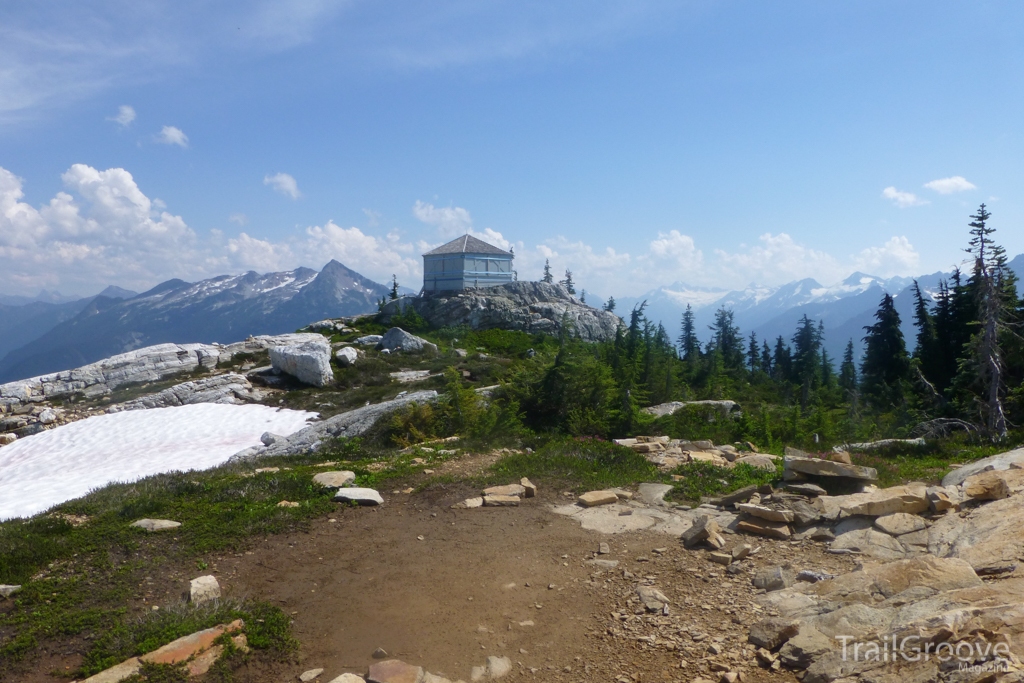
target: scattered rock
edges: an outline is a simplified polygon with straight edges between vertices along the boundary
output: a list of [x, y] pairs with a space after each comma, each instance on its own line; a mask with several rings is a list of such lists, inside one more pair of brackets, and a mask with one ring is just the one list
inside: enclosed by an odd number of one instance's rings
[[899, 536], [921, 530], [925, 528], [926, 524], [924, 520], [918, 516], [905, 513], [895, 513], [891, 515], [879, 517], [874, 520], [874, 526], [884, 532], [894, 536]]
[[323, 673], [324, 669], [322, 668], [317, 668], [315, 669], [307, 670], [299, 675], [299, 680], [303, 683], [307, 683], [310, 681], [312, 681]]
[[356, 476], [354, 472], [350, 471], [329, 471], [318, 473], [313, 476], [313, 481], [321, 486], [329, 488], [336, 488], [347, 487], [354, 483]]
[[779, 659], [787, 666], [799, 669], [805, 669], [818, 657], [832, 650], [833, 640], [812, 627], [808, 626], [801, 626], [798, 633], [788, 639], [779, 651]]
[[614, 569], [619, 565], [619, 561], [615, 560], [599, 559], [592, 559], [586, 561], [587, 564], [599, 567], [605, 569]]
[[331, 351], [329, 343], [321, 336], [315, 335], [318, 339], [306, 341], [300, 344], [277, 346], [268, 349], [273, 369], [292, 376], [304, 383], [316, 386], [325, 386], [333, 382], [334, 376], [330, 363]]
[[926, 511], [930, 507], [926, 494], [927, 487], [923, 484], [909, 484], [842, 496], [821, 496], [814, 500], [815, 507], [820, 510], [825, 518], [831, 520], [860, 515], [876, 517], [900, 513], [914, 514]]
[[359, 505], [381, 505], [384, 501], [380, 494], [375, 489], [356, 487], [349, 488], [340, 488], [334, 497], [334, 500], [340, 502], [353, 502]]
[[367, 683], [420, 683], [424, 673], [422, 668], [408, 664], [400, 660], [393, 659], [379, 662], [370, 665], [367, 679]]
[[793, 620], [774, 617], [770, 617], [754, 624], [750, 629], [748, 636], [748, 641], [758, 647], [774, 651], [799, 632], [799, 622]]
[[708, 555], [708, 559], [715, 563], [727, 566], [731, 564], [735, 559], [731, 553], [717, 552], [710, 552]]
[[512, 665], [511, 661], [508, 657], [488, 656], [486, 664], [486, 673], [488, 678], [493, 679], [497, 679], [503, 677], [512, 671]]
[[485, 496], [513, 496], [517, 497], [524, 496], [526, 492], [526, 488], [519, 484], [510, 484], [512, 485], [495, 486], [484, 489], [482, 494]]
[[380, 343], [382, 339], [382, 335], [365, 335], [354, 340], [354, 343], [361, 346], [375, 346]]
[[129, 526], [141, 528], [149, 532], [163, 531], [180, 527], [181, 523], [176, 521], [160, 519], [152, 519], [144, 518], [134, 522]]
[[7, 598], [11, 597], [12, 595], [21, 590], [21, 585], [12, 585], [0, 584], [0, 597]]
[[523, 487], [525, 496], [526, 498], [530, 498], [535, 497], [537, 493], [537, 489], [536, 485], [532, 483], [529, 479], [525, 477], [521, 479], [520, 484]]
[[388, 657], [388, 654], [383, 648], [377, 647], [371, 655], [373, 659], [384, 659]]
[[754, 587], [770, 592], [788, 588], [795, 583], [796, 577], [793, 571], [787, 567], [779, 566], [775, 566], [762, 569], [757, 571], [752, 580]]
[[300, 507], [300, 503], [292, 501], [282, 500], [277, 503], [277, 507], [290, 508], [296, 508]]
[[757, 453], [743, 456], [737, 458], [733, 461], [735, 465], [743, 464], [760, 469], [771, 471], [776, 471], [778, 456]]
[[470, 509], [482, 507], [484, 503], [483, 497], [472, 497], [474, 498], [469, 498], [462, 502], [454, 504], [452, 507], [458, 509]]
[[826, 495], [827, 491], [823, 488], [815, 484], [807, 482], [793, 482], [784, 484], [785, 489], [794, 493], [810, 497]]
[[355, 365], [358, 359], [358, 353], [356, 349], [350, 346], [339, 349], [335, 354], [335, 357], [338, 363], [342, 367], [349, 367]]
[[1024, 483], [1024, 469], [1009, 469], [1007, 470], [996, 470], [984, 472], [967, 477], [963, 482], [962, 489], [965, 496], [975, 500], [999, 500], [1009, 497], [1014, 491], [1019, 489]]
[[417, 336], [413, 335], [398, 327], [395, 327], [388, 330], [383, 336], [376, 346], [377, 350], [387, 350], [392, 352], [401, 351], [407, 353], [418, 353], [422, 352], [437, 353], [438, 347], [434, 344]]
[[0, 446], [8, 445], [13, 443], [18, 439], [17, 435], [10, 433], [0, 434]]
[[709, 515], [701, 515], [696, 519], [691, 527], [681, 535], [681, 539], [686, 547], [691, 547], [701, 543], [705, 543], [715, 549], [722, 549], [725, 545], [725, 541], [721, 534], [720, 528], [717, 522]]
[[930, 505], [930, 509], [934, 512], [943, 512], [950, 509], [955, 509], [959, 507], [959, 495], [956, 495], [946, 488], [938, 487], [928, 487], [926, 490], [926, 496]]
[[652, 612], [667, 614], [668, 610], [669, 599], [655, 587], [651, 586], [638, 586], [636, 590], [637, 595], [647, 611]]
[[759, 519], [775, 522], [781, 522], [788, 523], [794, 521], [794, 513], [789, 510], [776, 510], [765, 506], [746, 503], [741, 503], [736, 506], [740, 511]]
[[585, 507], [593, 507], [610, 504], [614, 503], [618, 501], [618, 497], [614, 492], [605, 490], [599, 491], [592, 491], [582, 494], [578, 499], [579, 504]]
[[366, 683], [364, 678], [355, 674], [349, 673], [344, 673], [328, 682], [331, 683]]
[[520, 502], [520, 497], [516, 495], [496, 495], [487, 495], [483, 496], [483, 506], [488, 507], [510, 507], [519, 506]]
[[813, 505], [802, 499], [788, 499], [785, 503], [788, 508], [793, 512], [793, 521], [800, 526], [806, 526], [816, 522], [821, 519], [821, 514]]
[[221, 589], [217, 580], [213, 575], [204, 575], [191, 580], [189, 597], [190, 603], [199, 604], [221, 598]]

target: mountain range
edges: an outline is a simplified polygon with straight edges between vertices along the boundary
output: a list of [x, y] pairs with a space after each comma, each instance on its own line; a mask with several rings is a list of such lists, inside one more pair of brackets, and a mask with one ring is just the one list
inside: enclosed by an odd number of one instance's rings
[[194, 283], [171, 279], [142, 294], [109, 289], [94, 297], [61, 304], [30, 303], [19, 306], [0, 307], [0, 336], [9, 350], [0, 361], [0, 383], [76, 367], [137, 348], [160, 343], [218, 342], [231, 343], [256, 334], [288, 333], [319, 319], [374, 312], [377, 303], [390, 289], [372, 281], [332, 259], [320, 272], [307, 268], [264, 274], [249, 272], [239, 275], [218, 277]]
[[[673, 341], [680, 335], [681, 317], [688, 303], [692, 307], [699, 337], [705, 342], [712, 336], [709, 327], [714, 321], [716, 311], [723, 307], [733, 310], [734, 322], [746, 337], [753, 331], [759, 340], [767, 340], [771, 347], [779, 335], [789, 342], [803, 314], [825, 325], [824, 347], [834, 361], [840, 360], [849, 340], [853, 340], [858, 358], [863, 346], [864, 327], [874, 323], [874, 315], [885, 292], [892, 295], [901, 318], [904, 335], [910, 348], [917, 333], [913, 325], [913, 281], [917, 281], [926, 299], [934, 299], [941, 280], [948, 279], [950, 273], [937, 272], [915, 278], [904, 277], [882, 278], [856, 272], [837, 284], [826, 287], [812, 279], [796, 280], [777, 287], [751, 285], [741, 290], [696, 287], [680, 282], [654, 289], [640, 296], [617, 299], [616, 312], [627, 319], [632, 308], [642, 302], [648, 302], [644, 312], [648, 318], [664, 325]], [[1024, 277], [1024, 253], [1014, 258], [1008, 265], [1020, 277]]]
[[[285, 272], [223, 276], [192, 283], [172, 279], [140, 294], [110, 286], [97, 296], [69, 301], [57, 292], [44, 292], [38, 297], [0, 297], [0, 383], [76, 367], [143, 346], [167, 342], [236, 342], [250, 335], [288, 333], [319, 319], [373, 312], [390, 287], [375, 282], [333, 260], [319, 272], [305, 267]], [[664, 325], [673, 340], [678, 336], [682, 314], [688, 302], [693, 307], [699, 337], [706, 342], [717, 310], [723, 307], [733, 310], [734, 322], [745, 336], [753, 332], [772, 346], [777, 336], [790, 340], [802, 315], [825, 324], [824, 348], [837, 363], [851, 338], [859, 355], [865, 326], [870, 325], [884, 293], [893, 294], [909, 347], [914, 343], [912, 277], [881, 278], [856, 272], [838, 284], [826, 287], [812, 279], [797, 280], [777, 287], [752, 285], [740, 290], [694, 287], [681, 282], [657, 288], [639, 297], [617, 299], [616, 313], [628, 320], [631, 308], [646, 300], [645, 315]], [[932, 299], [949, 273], [938, 272], [916, 278], [925, 296]], [[1024, 277], [1024, 253], [1009, 263], [1019, 277]], [[401, 293], [414, 293], [402, 286]]]

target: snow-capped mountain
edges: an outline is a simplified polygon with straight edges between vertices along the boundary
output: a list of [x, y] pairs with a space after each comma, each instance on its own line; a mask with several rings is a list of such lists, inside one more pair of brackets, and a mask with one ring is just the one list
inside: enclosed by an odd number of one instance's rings
[[101, 295], [90, 300], [75, 314], [19, 348], [10, 351], [0, 362], [0, 383], [79, 366], [136, 348], [166, 342], [235, 342], [252, 335], [290, 332], [319, 319], [372, 312], [388, 288], [366, 278], [336, 261], [330, 261], [320, 272], [307, 268], [264, 274], [250, 272], [239, 275], [217, 277], [194, 283], [172, 279], [125, 301]]

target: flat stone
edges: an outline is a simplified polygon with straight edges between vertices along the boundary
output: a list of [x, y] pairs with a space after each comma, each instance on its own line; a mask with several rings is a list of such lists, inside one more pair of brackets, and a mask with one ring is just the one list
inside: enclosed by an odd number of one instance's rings
[[814, 497], [823, 495], [827, 495], [827, 491], [823, 488], [813, 483], [788, 483], [783, 487], [788, 491], [810, 497]]
[[0, 597], [7, 598], [11, 597], [14, 594], [21, 590], [21, 585], [6, 585], [0, 584]]
[[484, 496], [503, 496], [507, 497], [512, 496], [519, 497], [524, 496], [526, 492], [526, 488], [519, 484], [509, 484], [511, 485], [496, 486], [490, 487], [483, 490]]
[[735, 527], [737, 531], [783, 540], [789, 539], [792, 533], [788, 525], [784, 522], [776, 522], [752, 517], [747, 519], [738, 521]]
[[736, 561], [744, 559], [752, 553], [752, 547], [748, 544], [742, 543], [736, 545], [731, 549], [730, 553], [733, 560]]
[[307, 683], [313, 680], [323, 673], [324, 669], [322, 668], [318, 668], [314, 669], [308, 670], [299, 675], [299, 680], [303, 683]]
[[351, 471], [328, 471], [319, 473], [313, 476], [313, 481], [321, 486], [331, 488], [338, 488], [350, 486], [355, 481], [356, 477], [355, 473]]
[[181, 523], [176, 521], [160, 519], [150, 519], [146, 518], [135, 521], [129, 526], [141, 528], [149, 532], [163, 531], [180, 527]]
[[328, 682], [329, 683], [366, 683], [364, 678], [355, 674], [349, 673], [344, 673]]
[[225, 647], [221, 645], [215, 645], [187, 662], [186, 666], [189, 676], [194, 677], [203, 675], [207, 673], [221, 656]]
[[603, 542], [599, 544], [598, 554], [610, 554], [611, 551], [610, 546], [608, 543]]
[[117, 683], [139, 672], [141, 668], [141, 663], [137, 657], [133, 657], [127, 660], [107, 669], [84, 680], [82, 683]]
[[1005, 470], [996, 470], [979, 473], [966, 478], [962, 485], [963, 494], [967, 497], [976, 500], [998, 500], [1009, 497], [1013, 493], [1024, 487], [1024, 469], [1013, 468]]
[[732, 553], [716, 552], [710, 552], [708, 555], [708, 559], [716, 563], [727, 566], [732, 563], [734, 559]]
[[741, 503], [736, 506], [738, 510], [760, 519], [775, 522], [782, 522], [789, 523], [794, 521], [794, 513], [789, 510], [776, 510], [765, 506], [746, 503]]
[[469, 498], [462, 502], [451, 506], [455, 508], [472, 509], [482, 507], [484, 503], [483, 497], [472, 497], [474, 498]]
[[785, 470], [814, 476], [841, 477], [870, 481], [874, 481], [878, 479], [877, 469], [841, 463], [821, 459], [792, 456], [787, 456], [784, 460]]
[[400, 660], [393, 659], [379, 662], [370, 665], [367, 679], [368, 683], [420, 683], [424, 672], [421, 667], [408, 664]]
[[928, 552], [939, 557], [959, 558], [969, 563], [977, 573], [987, 575], [1008, 573], [1018, 566], [1024, 556], [1024, 494], [1019, 493], [1007, 498], [990, 502], [973, 509], [964, 518], [955, 513], [948, 513], [934, 523], [929, 529]]
[[483, 506], [488, 507], [503, 507], [518, 506], [520, 503], [520, 498], [516, 495], [485, 495], [483, 498]]
[[171, 642], [139, 658], [143, 662], [158, 664], [179, 664], [212, 647], [215, 641], [225, 633], [231, 633], [241, 630], [244, 624], [241, 620], [236, 620], [228, 624], [223, 624], [188, 635]]
[[974, 461], [952, 471], [943, 477], [942, 486], [954, 486], [963, 483], [968, 477], [986, 471], [997, 471], [1006, 470], [1015, 464], [1024, 466], [1024, 448], [1018, 448], [1013, 450]]
[[370, 506], [383, 504], [383, 498], [376, 490], [368, 488], [353, 487], [351, 488], [340, 488], [332, 500], [340, 502], [353, 502], [360, 505], [370, 505]]
[[674, 487], [672, 485], [656, 483], [641, 483], [638, 487], [638, 498], [649, 505], [657, 506], [661, 506], [666, 504], [664, 499], [667, 494], [672, 491]]
[[959, 495], [954, 493], [945, 487], [933, 487], [926, 488], [926, 496], [929, 502], [930, 508], [933, 512], [944, 512], [950, 509], [955, 509], [959, 507]]
[[905, 513], [895, 513], [891, 515], [879, 517], [874, 520], [874, 526], [884, 532], [894, 536], [899, 536], [921, 530], [927, 526], [924, 520], [918, 516]]
[[800, 526], [806, 526], [817, 522], [821, 517], [820, 512], [811, 504], [805, 500], [801, 499], [791, 499], [784, 502], [786, 507], [792, 511], [793, 515], [793, 521]]
[[592, 507], [614, 503], [618, 501], [618, 497], [614, 492], [605, 490], [599, 491], [591, 491], [583, 494], [578, 498], [578, 502], [585, 507]]
[[909, 484], [843, 496], [821, 496], [814, 500], [815, 507], [820, 510], [825, 518], [834, 520], [843, 517], [862, 515], [874, 517], [884, 516], [900, 512], [914, 514], [928, 510], [929, 504], [926, 493], [927, 487], [923, 484]]
[[701, 515], [694, 522], [692, 526], [681, 535], [681, 539], [686, 547], [691, 547], [701, 543], [705, 543], [716, 549], [722, 549], [725, 545], [725, 541], [721, 534], [721, 530], [717, 522], [709, 515]]
[[529, 479], [525, 477], [521, 479], [520, 484], [523, 487], [526, 498], [530, 498], [535, 497], [537, 493], [537, 489], [536, 485], [532, 483]]
[[865, 528], [837, 535], [830, 547], [834, 550], [855, 550], [867, 555], [884, 560], [897, 560], [906, 558], [906, 549], [898, 540], [889, 535], [871, 528]]
[[787, 640], [779, 652], [779, 659], [787, 666], [799, 669], [806, 669], [815, 659], [832, 650], [834, 641], [822, 633], [809, 626], [801, 626], [798, 633]]
[[204, 575], [190, 580], [190, 591], [189, 598], [191, 603], [200, 604], [221, 598], [221, 590], [217, 579], [211, 575]]
[[619, 561], [615, 560], [599, 559], [591, 559], [586, 561], [586, 564], [595, 566], [600, 567], [606, 569], [614, 569], [619, 565]]

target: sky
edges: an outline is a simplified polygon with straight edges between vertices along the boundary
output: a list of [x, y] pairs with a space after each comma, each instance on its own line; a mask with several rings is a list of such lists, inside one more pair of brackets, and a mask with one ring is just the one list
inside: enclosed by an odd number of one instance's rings
[[0, 294], [34, 295], [43, 289], [90, 296], [110, 284], [141, 291], [169, 278], [196, 280], [221, 274], [323, 266], [331, 257], [379, 282], [392, 278], [417, 290], [422, 276], [420, 253], [466, 232], [515, 251], [519, 279], [539, 279], [546, 258], [557, 275], [571, 269], [578, 287], [605, 295], [634, 296], [669, 282], [734, 289], [811, 277], [828, 286], [857, 271], [885, 277], [943, 271], [962, 261], [970, 215], [985, 201], [999, 240], [1012, 256], [1023, 251], [1024, 111], [1024, 4], [1017, 2], [737, 2], [701, 0], [419, 2], [387, 0], [105, 1], [0, 3]]

